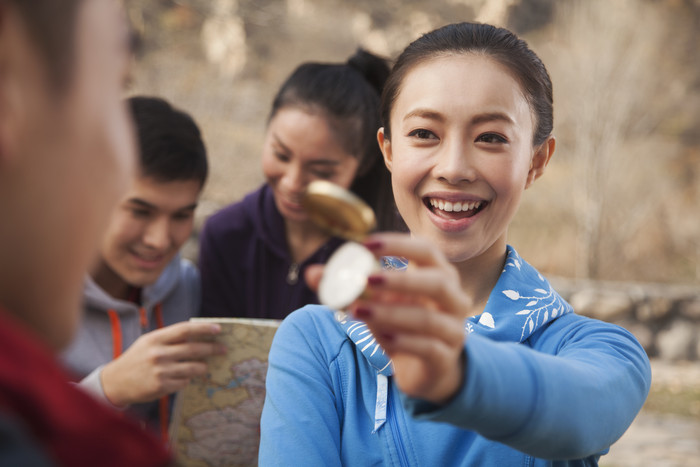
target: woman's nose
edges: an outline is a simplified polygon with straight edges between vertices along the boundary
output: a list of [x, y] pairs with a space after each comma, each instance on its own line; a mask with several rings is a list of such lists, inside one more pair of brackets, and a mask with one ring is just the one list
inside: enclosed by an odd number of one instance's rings
[[477, 173], [474, 164], [475, 156], [471, 147], [459, 138], [452, 138], [444, 141], [439, 148], [433, 173], [436, 178], [443, 180], [451, 184], [458, 184], [465, 181], [469, 182], [475, 180]]
[[289, 166], [282, 178], [282, 184], [285, 190], [289, 193], [301, 193], [305, 188], [305, 179], [303, 169], [295, 164]]

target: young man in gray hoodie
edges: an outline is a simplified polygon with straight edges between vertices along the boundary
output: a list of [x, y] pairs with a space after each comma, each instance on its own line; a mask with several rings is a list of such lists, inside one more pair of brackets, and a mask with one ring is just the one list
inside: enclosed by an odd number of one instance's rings
[[136, 176], [128, 193], [116, 207], [101, 245], [99, 260], [84, 283], [84, 316], [76, 338], [63, 355], [65, 365], [81, 379], [81, 385], [115, 407], [127, 408], [167, 439], [170, 402], [168, 395], [184, 387], [192, 377], [206, 373], [205, 357], [226, 351], [221, 346], [202, 341], [220, 330], [217, 324], [187, 322], [198, 312], [200, 297], [199, 273], [192, 264], [179, 256], [179, 250], [192, 232], [195, 209], [208, 172], [206, 152], [198, 127], [190, 116], [158, 98], [132, 97], [128, 101], [136, 126], [140, 157]]

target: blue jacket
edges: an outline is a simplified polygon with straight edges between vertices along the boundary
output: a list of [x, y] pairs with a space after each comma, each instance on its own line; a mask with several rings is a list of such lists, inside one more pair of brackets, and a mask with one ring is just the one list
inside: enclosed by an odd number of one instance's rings
[[466, 363], [464, 384], [458, 394], [444, 407], [401, 395], [391, 380], [391, 366], [362, 323], [352, 321], [321, 306], [308, 306], [289, 315], [277, 332], [269, 358], [266, 399], [261, 424], [260, 465], [303, 465], [494, 466], [597, 465], [598, 458], [623, 434], [641, 408], [649, 390], [651, 375], [647, 356], [634, 337], [619, 326], [576, 315], [571, 308], [536, 270], [525, 262], [509, 246], [506, 266], [482, 314], [466, 320]]

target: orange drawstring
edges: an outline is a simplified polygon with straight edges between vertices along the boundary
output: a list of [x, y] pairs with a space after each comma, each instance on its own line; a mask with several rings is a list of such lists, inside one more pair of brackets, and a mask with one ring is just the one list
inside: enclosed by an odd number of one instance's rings
[[117, 358], [121, 355], [122, 351], [122, 335], [119, 317], [117, 312], [111, 308], [108, 312], [109, 317], [111, 326], [112, 337], [113, 343], [113, 359]]
[[[108, 310], [111, 327], [113, 343], [113, 359], [118, 358], [122, 352], [122, 335], [120, 322], [118, 313], [113, 309]], [[169, 396], [164, 396], [159, 399], [159, 412], [161, 435], [163, 440], [167, 445], [168, 439], [169, 411]], [[155, 306], [154, 311], [157, 328], [164, 328], [164, 323], [162, 313], [162, 307], [160, 303]], [[148, 325], [145, 307], [140, 308], [140, 321], [142, 329], [146, 330]]]
[[146, 309], [142, 306], [139, 310], [140, 314], [140, 325], [143, 331], [146, 331], [148, 328], [148, 322]]
[[[160, 419], [161, 437], [167, 444], [169, 436], [168, 430], [169, 424], [169, 396], [162, 396], [159, 401], [159, 411]], [[154, 311], [157, 327], [162, 329], [164, 326], [162, 311], [162, 307], [160, 303], [155, 305]]]

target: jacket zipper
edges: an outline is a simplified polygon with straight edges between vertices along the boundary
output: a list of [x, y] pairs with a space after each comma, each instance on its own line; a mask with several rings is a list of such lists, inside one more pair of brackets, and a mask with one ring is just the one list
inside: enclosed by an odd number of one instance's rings
[[404, 466], [409, 467], [409, 463], [404, 448], [404, 443], [401, 439], [399, 435], [400, 432], [399, 429], [396, 411], [393, 403], [391, 403], [389, 408], [390, 410], [390, 414], [389, 418], [391, 426], [391, 431], [394, 442], [398, 456], [400, 466]]
[[286, 280], [289, 285], [296, 285], [298, 281], [300, 265], [297, 263], [292, 263], [289, 268]]

